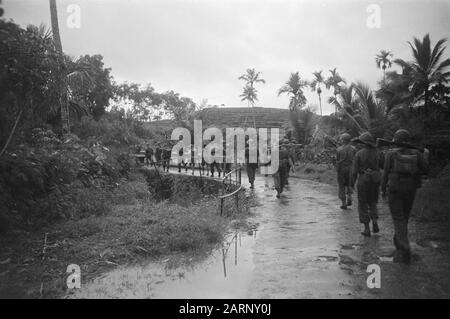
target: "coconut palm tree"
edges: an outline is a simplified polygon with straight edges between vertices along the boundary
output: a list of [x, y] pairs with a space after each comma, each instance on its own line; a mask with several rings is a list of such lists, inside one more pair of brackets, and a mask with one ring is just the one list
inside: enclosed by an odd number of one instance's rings
[[377, 98], [383, 101], [385, 106], [386, 115], [389, 115], [394, 109], [400, 108], [409, 109], [410, 105], [414, 104], [415, 99], [412, 93], [409, 91], [410, 83], [409, 77], [405, 75], [407, 75], [409, 71], [405, 69], [402, 74], [398, 74], [396, 71], [388, 72], [386, 74], [386, 78], [383, 84], [380, 88], [376, 93]]
[[383, 50], [381, 50], [379, 54], [376, 55], [375, 60], [378, 68], [382, 69], [383, 71], [383, 82], [385, 81], [386, 77], [386, 69], [391, 67], [392, 65], [391, 57], [394, 55], [389, 51]]
[[289, 108], [291, 111], [295, 109], [300, 108], [306, 104], [306, 97], [304, 96], [303, 89], [308, 85], [307, 81], [301, 79], [299, 72], [295, 72], [290, 74], [289, 80], [278, 90], [278, 95], [285, 94], [285, 93], [290, 97], [290, 101]]
[[[57, 50], [60, 54], [63, 59], [64, 59], [60, 34], [59, 29], [56, 0], [49, 0], [51, 21], [53, 38], [55, 46]], [[69, 103], [67, 94], [62, 93], [60, 99], [61, 116], [62, 128], [64, 133], [68, 133], [70, 129], [69, 122], [69, 114], [68, 107]], [[66, 91], [67, 84], [66, 77], [62, 75], [61, 84], [61, 92]], [[62, 73], [66, 72], [63, 69]]]
[[[346, 83], [344, 79], [340, 76], [336, 70], [336, 68], [328, 70], [332, 74], [326, 79], [325, 84], [327, 89], [333, 88], [333, 93], [336, 101], [336, 99], [338, 94], [341, 88], [341, 85]], [[337, 112], [337, 108], [335, 106], [335, 112]]]
[[329, 103], [334, 105], [344, 118], [348, 118], [356, 130], [358, 134], [370, 130], [376, 130], [383, 122], [385, 118], [385, 106], [377, 100], [372, 90], [368, 86], [361, 82], [357, 82], [347, 86], [342, 86], [337, 96], [335, 97], [330, 97]]
[[412, 50], [413, 60], [408, 62], [401, 59], [394, 60], [394, 63], [400, 65], [403, 69], [408, 71], [406, 76], [410, 82], [410, 90], [417, 100], [424, 100], [423, 108], [424, 106], [425, 115], [428, 115], [428, 108], [430, 100], [430, 90], [433, 85], [444, 84], [448, 82], [450, 78], [450, 71], [447, 70], [450, 66], [450, 59], [441, 60], [446, 47], [444, 45], [447, 39], [440, 39], [432, 49], [430, 35], [426, 34], [421, 41], [420, 39], [414, 37], [413, 42], [415, 43], [408, 42]]
[[367, 130], [376, 128], [374, 127], [380, 124], [385, 118], [385, 109], [384, 104], [380, 103], [375, 96], [371, 89], [365, 84], [361, 82], [357, 82], [354, 86], [354, 88], [356, 95], [356, 99], [358, 106], [358, 112], [364, 126]]
[[314, 79], [310, 84], [312, 91], [313, 91], [317, 92], [319, 99], [319, 103], [320, 115], [322, 116], [321, 96], [322, 91], [321, 86], [322, 85], [325, 83], [325, 80], [323, 76], [322, 75], [322, 70], [314, 72], [313, 71]]
[[335, 95], [328, 98], [328, 103], [335, 106], [336, 114], [340, 114], [343, 118], [347, 118], [352, 123], [351, 125], [355, 127], [356, 131], [358, 134], [365, 131], [362, 122], [361, 124], [358, 118], [359, 108], [356, 98], [354, 85], [353, 83], [348, 86], [344, 85], [339, 88], [339, 92]]

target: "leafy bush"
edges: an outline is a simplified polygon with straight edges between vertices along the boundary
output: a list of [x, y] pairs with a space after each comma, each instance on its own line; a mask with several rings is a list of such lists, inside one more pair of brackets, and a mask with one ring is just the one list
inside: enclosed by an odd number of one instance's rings
[[418, 190], [413, 209], [412, 214], [423, 221], [450, 221], [450, 205], [448, 199], [450, 196], [450, 163], [441, 173], [438, 177], [426, 183]]

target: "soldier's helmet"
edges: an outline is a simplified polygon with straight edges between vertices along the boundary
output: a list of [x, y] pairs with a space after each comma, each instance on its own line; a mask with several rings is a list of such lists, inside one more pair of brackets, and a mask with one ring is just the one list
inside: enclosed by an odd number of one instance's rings
[[375, 146], [374, 138], [373, 137], [371, 133], [367, 132], [364, 133], [359, 136], [359, 140], [365, 143]]
[[343, 143], [347, 143], [350, 142], [351, 138], [350, 134], [346, 133], [343, 133], [340, 137], [340, 138]]
[[410, 133], [406, 130], [404, 129], [400, 129], [396, 131], [393, 138], [393, 141], [399, 143], [403, 143], [407, 142], [410, 138]]

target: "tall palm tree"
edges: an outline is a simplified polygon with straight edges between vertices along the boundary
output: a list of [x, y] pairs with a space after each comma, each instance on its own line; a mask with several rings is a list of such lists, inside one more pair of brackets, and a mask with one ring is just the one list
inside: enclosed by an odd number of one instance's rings
[[[55, 46], [57, 50], [60, 54], [63, 59], [64, 59], [61, 40], [59, 29], [59, 26], [57, 12], [56, 0], [49, 0], [51, 21], [53, 38]], [[69, 103], [67, 94], [62, 93], [60, 98], [61, 116], [62, 127], [64, 133], [68, 133], [70, 128], [69, 125], [69, 114], [68, 107]], [[67, 84], [66, 77], [62, 75], [61, 84], [62, 85], [61, 92], [66, 91]], [[64, 69], [62, 73], [66, 72]]]
[[57, 13], [57, 9], [56, 0], [49, 0], [50, 8], [51, 21], [53, 37], [56, 48], [59, 52], [62, 52], [62, 44], [59, 31], [59, 26]]
[[319, 102], [320, 114], [322, 116], [321, 94], [322, 93], [321, 84], [322, 86], [325, 82], [325, 80], [323, 76], [322, 75], [322, 70], [314, 72], [313, 71], [314, 79], [310, 84], [312, 91], [318, 92], [317, 93], [319, 98]]
[[383, 82], [385, 82], [386, 76], [386, 69], [391, 67], [392, 65], [391, 57], [394, 55], [389, 51], [383, 50], [381, 50], [379, 54], [376, 55], [375, 60], [378, 68], [382, 69], [383, 71]]
[[304, 96], [303, 89], [308, 85], [307, 81], [301, 79], [299, 72], [291, 73], [288, 81], [279, 89], [278, 94], [279, 95], [286, 93], [290, 97], [290, 101], [289, 108], [291, 111], [298, 108], [306, 104], [306, 97]]
[[247, 83], [245, 84], [253, 88], [255, 83], [261, 83], [265, 84], [265, 80], [261, 78], [260, 77], [262, 73], [261, 72], [257, 72], [254, 68], [252, 69], [248, 68], [250, 69], [247, 69], [245, 74], [242, 75], [237, 79], [242, 80], [243, 80]]
[[257, 95], [257, 91], [255, 88], [248, 85], [246, 85], [243, 90], [243, 93], [239, 96], [241, 97], [241, 101], [246, 101], [248, 102], [248, 106], [252, 105], [252, 108], [257, 100], [258, 100]]
[[[346, 83], [344, 79], [340, 76], [336, 70], [336, 68], [328, 70], [332, 74], [326, 79], [325, 84], [327, 89], [333, 88], [333, 94], [336, 100], [338, 94], [341, 88], [341, 84], [345, 84]], [[337, 112], [337, 109], [335, 105], [335, 112]]]
[[[258, 99], [257, 98], [257, 89], [253, 86], [257, 83], [261, 83], [265, 84], [265, 80], [261, 78], [261, 72], [257, 72], [254, 68], [252, 69], [248, 68], [245, 74], [242, 75], [237, 79], [245, 81], [245, 85], [243, 89], [243, 93], [240, 96], [242, 101], [247, 100], [248, 104], [248, 107], [254, 107], [255, 103]], [[253, 123], [256, 129], [255, 117], [253, 113]], [[245, 120], [247, 122], [247, 116]]]
[[446, 48], [445, 43], [447, 39], [440, 39], [432, 49], [429, 34], [426, 34], [421, 41], [420, 39], [414, 37], [414, 43], [408, 42], [412, 50], [413, 60], [408, 62], [401, 59], [394, 60], [394, 63], [400, 65], [403, 69], [408, 71], [406, 76], [410, 82], [410, 90], [416, 98], [416, 99], [425, 101], [423, 107], [427, 116], [430, 99], [429, 93], [432, 86], [448, 82], [450, 78], [450, 71], [447, 70], [450, 65], [450, 58], [440, 61]]

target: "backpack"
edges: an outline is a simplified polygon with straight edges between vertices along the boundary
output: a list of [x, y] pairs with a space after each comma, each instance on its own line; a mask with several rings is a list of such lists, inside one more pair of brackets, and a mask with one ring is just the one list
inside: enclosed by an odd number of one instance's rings
[[394, 159], [393, 172], [397, 174], [404, 175], [408, 175], [413, 176], [417, 174], [419, 170], [418, 163], [418, 158], [417, 154], [400, 154], [398, 151], [394, 157]]

